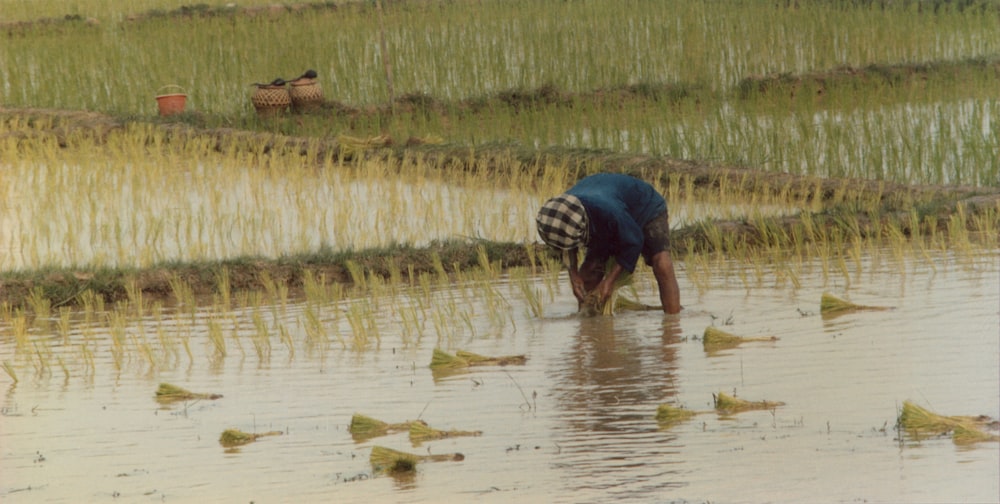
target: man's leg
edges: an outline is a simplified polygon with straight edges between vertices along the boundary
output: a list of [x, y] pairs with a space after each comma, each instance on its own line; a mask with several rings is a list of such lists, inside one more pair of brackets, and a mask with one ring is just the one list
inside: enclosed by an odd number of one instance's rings
[[662, 307], [664, 312], [670, 314], [678, 314], [681, 310], [679, 288], [671, 258], [669, 251], [664, 250], [653, 255], [650, 261], [652, 270], [657, 281]]

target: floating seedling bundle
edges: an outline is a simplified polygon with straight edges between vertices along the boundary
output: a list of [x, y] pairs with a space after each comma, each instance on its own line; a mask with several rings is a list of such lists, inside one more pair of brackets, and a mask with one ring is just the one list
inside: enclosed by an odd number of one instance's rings
[[483, 366], [496, 365], [500, 366], [525, 364], [527, 359], [525, 355], [517, 355], [494, 357], [489, 357], [466, 351], [458, 350], [455, 355], [449, 354], [440, 349], [434, 348], [430, 367], [435, 370], [440, 370], [459, 369], [474, 366]]
[[881, 311], [891, 309], [890, 307], [874, 306], [870, 306], [855, 304], [826, 292], [821, 295], [820, 310], [822, 315], [842, 314], [857, 311]]
[[415, 447], [424, 442], [428, 441], [453, 437], [470, 436], [479, 436], [483, 433], [479, 431], [445, 430], [440, 430], [432, 428], [423, 421], [415, 421], [410, 423], [409, 434], [410, 439]]
[[162, 403], [203, 399], [212, 400], [224, 397], [220, 394], [200, 393], [195, 393], [174, 385], [167, 383], [161, 383], [155, 394], [155, 399]]
[[419, 455], [396, 450], [381, 446], [373, 446], [370, 456], [370, 463], [375, 473], [402, 473], [415, 471], [418, 463], [428, 461], [463, 461], [465, 456], [460, 453], [432, 455]]
[[443, 370], [458, 369], [467, 367], [471, 364], [467, 360], [439, 349], [435, 348], [433, 351], [430, 367], [435, 370]]
[[984, 441], [1000, 441], [1000, 436], [985, 431], [984, 426], [997, 423], [987, 416], [946, 416], [938, 414], [908, 401], [904, 401], [902, 409], [897, 420], [897, 425], [913, 438], [918, 439], [929, 437], [945, 436], [950, 433], [954, 442], [958, 444], [969, 444]]
[[282, 431], [272, 431], [261, 433], [248, 433], [235, 429], [227, 429], [220, 435], [219, 442], [223, 447], [230, 448], [244, 445], [253, 442], [262, 437], [270, 436], [281, 435]]
[[467, 361], [471, 365], [497, 365], [501, 366], [510, 365], [521, 365], [525, 364], [527, 359], [525, 355], [514, 355], [495, 357], [491, 357], [480, 355], [472, 352], [461, 350], [457, 350], [456, 356]]
[[955, 444], [966, 445], [982, 442], [996, 442], [1000, 441], [1000, 435], [987, 432], [971, 425], [958, 424], [952, 432], [952, 439]]
[[748, 401], [720, 392], [717, 394], [713, 394], [714, 402], [716, 411], [721, 414], [726, 415], [734, 414], [746, 411], [759, 410], [772, 410], [779, 406], [783, 406], [784, 402], [760, 400], [762, 401]]
[[409, 430], [412, 424], [420, 422], [418, 421], [409, 421], [401, 423], [389, 423], [367, 416], [359, 414], [354, 414], [349, 425], [349, 431], [355, 440], [359, 441], [390, 434]]
[[698, 414], [698, 412], [673, 406], [668, 404], [661, 404], [657, 409], [655, 418], [662, 428], [667, 428], [687, 420]]
[[711, 353], [717, 351], [736, 347], [745, 342], [776, 341], [779, 339], [773, 336], [755, 337], [740, 337], [717, 328], [713, 326], [709, 326], [705, 330], [702, 338], [704, 350]]

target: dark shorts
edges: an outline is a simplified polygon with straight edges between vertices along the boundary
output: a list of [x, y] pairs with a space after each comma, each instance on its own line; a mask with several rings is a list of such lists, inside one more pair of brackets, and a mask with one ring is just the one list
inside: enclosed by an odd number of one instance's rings
[[670, 247], [670, 233], [668, 213], [665, 211], [648, 222], [643, 228], [644, 240], [642, 251], [642, 255], [647, 265], [651, 265], [652, 257], [663, 251], [669, 251]]

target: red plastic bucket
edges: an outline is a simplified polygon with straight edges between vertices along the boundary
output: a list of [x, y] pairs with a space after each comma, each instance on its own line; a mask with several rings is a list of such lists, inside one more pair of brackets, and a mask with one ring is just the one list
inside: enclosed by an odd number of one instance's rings
[[[170, 93], [168, 94], [162, 94], [155, 96], [160, 116], [167, 116], [184, 112], [187, 94], [183, 93]], [[158, 92], [168, 88], [177, 88], [183, 90], [180, 86], [172, 85], [161, 88]]]

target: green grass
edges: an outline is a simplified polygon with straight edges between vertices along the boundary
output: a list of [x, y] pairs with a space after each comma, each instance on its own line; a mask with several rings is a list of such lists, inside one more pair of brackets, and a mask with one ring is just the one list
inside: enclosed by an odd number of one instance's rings
[[[574, 92], [645, 83], [678, 83], [703, 86], [716, 92], [728, 91], [748, 76], [776, 73], [801, 73], [844, 66], [958, 60], [1000, 54], [997, 17], [949, 8], [935, 15], [902, 6], [883, 9], [841, 8], [828, 2], [803, 2], [802, 8], [790, 9], [759, 1], [667, 2], [589, 0], [573, 2], [518, 1], [402, 2], [385, 8], [385, 31], [397, 94], [424, 93], [451, 101], [513, 89], [533, 89], [548, 84]], [[152, 93], [165, 83], [186, 86], [197, 109], [228, 114], [245, 109], [249, 83], [297, 75], [307, 68], [315, 68], [328, 93], [347, 104], [382, 104], [389, 98], [378, 48], [378, 20], [367, 7], [312, 10], [275, 17], [228, 15], [186, 18], [159, 17], [95, 26], [77, 23], [10, 37], [0, 49], [0, 69], [10, 87], [4, 103], [69, 108], [91, 108], [136, 113], [153, 111]]]

